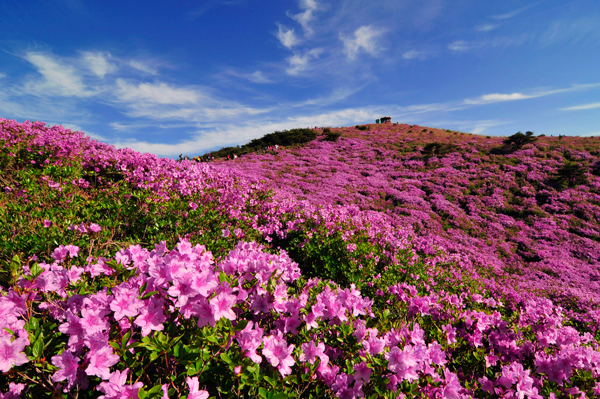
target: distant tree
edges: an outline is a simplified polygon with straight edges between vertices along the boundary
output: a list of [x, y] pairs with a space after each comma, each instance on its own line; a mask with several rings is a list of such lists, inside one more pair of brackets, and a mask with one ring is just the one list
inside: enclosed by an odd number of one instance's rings
[[308, 128], [297, 128], [289, 130], [278, 131], [264, 135], [262, 138], [252, 140], [248, 143], [244, 145], [235, 147], [226, 147], [219, 150], [211, 152], [213, 157], [218, 158], [227, 157], [227, 155], [233, 156], [234, 154], [238, 155], [265, 149], [263, 148], [277, 145], [284, 146], [288, 146], [302, 144], [309, 142], [316, 139], [317, 135], [316, 131]]
[[325, 137], [323, 140], [327, 141], [331, 141], [334, 142], [338, 140], [341, 135], [342, 134], [338, 132], [334, 132], [328, 131], [330, 132], [327, 132]]
[[455, 151], [459, 147], [453, 144], [445, 143], [433, 142], [435, 143], [430, 143], [426, 144], [421, 152], [426, 158], [437, 157], [442, 156]]
[[504, 140], [504, 144], [509, 146], [515, 149], [521, 149], [524, 145], [532, 143], [538, 139], [534, 136], [534, 132], [528, 131], [524, 134], [520, 131], [510, 136]]
[[579, 162], [576, 162], [567, 160], [560, 169], [556, 172], [556, 180], [561, 188], [567, 187], [573, 187], [584, 184], [589, 184], [588, 178], [586, 174], [587, 168]]

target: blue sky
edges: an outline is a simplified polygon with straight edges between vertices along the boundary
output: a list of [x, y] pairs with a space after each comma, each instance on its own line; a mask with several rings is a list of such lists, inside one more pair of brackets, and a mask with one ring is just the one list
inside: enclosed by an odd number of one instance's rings
[[508, 135], [529, 129], [537, 134], [600, 135], [600, 4], [595, 0], [556, 1], [382, 0], [243, 0], [169, 1], [16, 0], [0, 2], [0, 117], [20, 120], [39, 120], [80, 130], [107, 143], [165, 156], [196, 155], [221, 146], [241, 144], [276, 130], [312, 126], [345, 126], [372, 122], [380, 116], [389, 115], [393, 121], [491, 135]]

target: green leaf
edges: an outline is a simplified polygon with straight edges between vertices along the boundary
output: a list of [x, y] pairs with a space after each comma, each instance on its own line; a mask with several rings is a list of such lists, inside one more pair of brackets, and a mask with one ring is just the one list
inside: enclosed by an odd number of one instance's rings
[[139, 295], [142, 295], [146, 289], [147, 285], [147, 282], [143, 282], [145, 283], [140, 287], [139, 291]]
[[39, 359], [41, 356], [44, 347], [43, 336], [40, 336], [35, 342], [32, 348], [32, 355], [35, 359]]
[[277, 385], [275, 381], [269, 377], [265, 375], [264, 378], [271, 386], [275, 387]]
[[120, 348], [119, 344], [114, 342], [109, 342], [109, 345], [114, 348], [114, 349], [119, 350]]
[[147, 293], [140, 298], [143, 300], [145, 300], [158, 293], [158, 291], [153, 291], [148, 293]]
[[248, 320], [240, 320], [242, 321], [238, 322], [235, 328], [235, 331], [241, 331], [245, 329], [248, 324]]
[[265, 399], [267, 399], [267, 392], [265, 388], [261, 387], [259, 389], [259, 396]]
[[130, 339], [132, 334], [132, 330], [129, 330], [123, 337], [120, 348], [123, 349], [125, 349], [127, 344], [128, 343]]
[[21, 274], [20, 273], [22, 269], [21, 261], [18, 255], [14, 255], [10, 264], [10, 268], [12, 276], [16, 277]]
[[224, 352], [220, 354], [220, 358], [226, 363], [228, 364], [232, 364], [233, 362], [232, 363], [231, 359], [227, 353]]

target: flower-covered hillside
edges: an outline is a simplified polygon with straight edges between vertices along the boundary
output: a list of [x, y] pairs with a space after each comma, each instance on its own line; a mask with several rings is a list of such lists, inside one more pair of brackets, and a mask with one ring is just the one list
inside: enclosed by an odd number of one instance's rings
[[590, 301], [588, 310], [567, 310], [533, 289], [523, 293], [504, 289], [511, 274], [502, 274], [503, 262], [490, 270], [489, 257], [476, 246], [449, 246], [450, 238], [444, 228], [417, 236], [397, 213], [381, 211], [382, 202], [370, 209], [364, 206], [301, 200], [280, 188], [270, 191], [260, 172], [244, 175], [224, 163], [179, 162], [109, 146], [67, 129], [0, 119], [0, 338], [0, 398], [200, 399], [229, 397], [288, 398], [489, 398], [592, 397], [600, 395], [600, 336]]
[[284, 149], [258, 156], [254, 155], [226, 163], [227, 167], [253, 177], [259, 176], [293, 198], [306, 199], [315, 204], [357, 204], [363, 209], [379, 210], [401, 224], [415, 229], [424, 244], [435, 244], [453, 252], [466, 253], [499, 276], [502, 270], [515, 279], [499, 288], [518, 296], [524, 292], [540, 293], [560, 303], [587, 321], [600, 324], [600, 176], [600, 138], [560, 137], [540, 137], [532, 143], [521, 145], [504, 144], [502, 139], [407, 125], [370, 125], [366, 131], [354, 128], [330, 129], [342, 135], [338, 141], [318, 140], [300, 149]]

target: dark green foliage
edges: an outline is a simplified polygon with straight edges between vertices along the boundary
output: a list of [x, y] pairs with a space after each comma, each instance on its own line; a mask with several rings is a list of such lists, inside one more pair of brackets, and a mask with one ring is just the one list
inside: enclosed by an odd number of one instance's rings
[[504, 144], [516, 149], [522, 148], [524, 145], [529, 144], [534, 142], [538, 139], [533, 136], [533, 132], [528, 131], [524, 134], [519, 131], [511, 136], [504, 140]]
[[598, 176], [600, 176], [600, 161], [596, 161], [592, 166], [591, 171], [592, 174]]
[[530, 144], [536, 142], [538, 138], [533, 136], [534, 132], [528, 131], [524, 134], [520, 131], [510, 136], [503, 141], [503, 146], [491, 150], [489, 153], [499, 155], [508, 154], [520, 149], [527, 144]]
[[327, 133], [331, 132], [331, 129], [327, 127], [325, 128], [323, 128], [323, 133]]
[[590, 183], [586, 175], [587, 168], [579, 162], [567, 160], [559, 170], [557, 171], [555, 179], [560, 188], [570, 187], [574, 187], [580, 185]]
[[356, 125], [355, 128], [359, 130], [364, 131], [369, 130], [369, 127], [364, 125]]
[[336, 142], [339, 138], [341, 135], [342, 134], [338, 132], [334, 132], [328, 131], [330, 132], [327, 132], [325, 137], [324, 139], [325, 141], [329, 141]]
[[297, 128], [289, 130], [279, 131], [267, 134], [261, 138], [255, 139], [244, 145], [235, 147], [226, 147], [219, 150], [211, 152], [212, 156], [219, 158], [225, 157], [228, 155], [239, 155], [253, 152], [257, 150], [262, 150], [266, 147], [278, 145], [281, 146], [289, 146], [307, 143], [316, 139], [317, 134], [314, 130], [307, 128]]
[[435, 143], [430, 143], [426, 144], [421, 152], [426, 158], [443, 156], [455, 151], [459, 146], [453, 144], [445, 143], [433, 142]]

